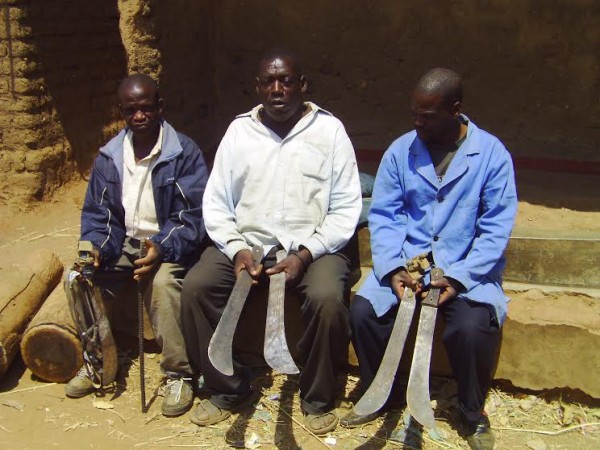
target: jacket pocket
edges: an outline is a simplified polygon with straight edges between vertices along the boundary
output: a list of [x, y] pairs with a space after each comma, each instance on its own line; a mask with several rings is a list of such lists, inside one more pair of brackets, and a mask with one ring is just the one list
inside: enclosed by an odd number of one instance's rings
[[457, 221], [459, 225], [457, 232], [462, 238], [471, 239], [475, 235], [476, 225], [478, 218], [478, 213], [480, 205], [479, 199], [470, 199], [466, 200], [462, 200], [457, 203], [457, 207], [455, 212], [458, 216], [459, 220]]

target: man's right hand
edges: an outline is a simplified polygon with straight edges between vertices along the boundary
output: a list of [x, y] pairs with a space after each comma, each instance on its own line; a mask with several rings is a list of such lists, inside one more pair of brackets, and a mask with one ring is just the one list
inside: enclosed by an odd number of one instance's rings
[[234, 272], [237, 279], [242, 271], [245, 270], [248, 272], [253, 279], [253, 284], [258, 284], [258, 278], [262, 270], [262, 264], [257, 265], [255, 262], [251, 251], [247, 249], [238, 251], [235, 255], [234, 260]]
[[408, 288], [416, 292], [421, 288], [416, 280], [413, 279], [405, 269], [400, 269], [390, 278], [390, 283], [393, 291], [399, 300], [403, 298], [405, 288]]

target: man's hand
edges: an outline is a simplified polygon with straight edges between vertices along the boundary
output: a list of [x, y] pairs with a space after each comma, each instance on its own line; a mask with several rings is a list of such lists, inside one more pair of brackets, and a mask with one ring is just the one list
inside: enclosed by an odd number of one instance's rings
[[290, 253], [285, 259], [265, 271], [267, 275], [273, 275], [284, 271], [286, 275], [286, 285], [294, 286], [300, 282], [308, 266], [312, 261], [312, 256], [309, 250], [305, 248], [297, 252]]
[[134, 280], [139, 281], [145, 278], [157, 270], [162, 261], [161, 260], [161, 254], [158, 246], [152, 241], [146, 238], [144, 242], [147, 251], [146, 256], [143, 257], [134, 261], [134, 265], [137, 267], [134, 271]]
[[[432, 287], [441, 289], [438, 305], [439, 306], [448, 301], [456, 297], [460, 291], [465, 290], [461, 283], [456, 280], [452, 278], [442, 277], [441, 279], [433, 281], [429, 284]], [[427, 292], [423, 292], [424, 299], [427, 294]]]
[[98, 270], [100, 266], [101, 260], [100, 253], [98, 249], [94, 246], [92, 252], [93, 260], [93, 264], [94, 270]]
[[237, 279], [242, 271], [245, 270], [248, 272], [253, 279], [253, 284], [258, 284], [258, 278], [262, 270], [262, 264], [256, 264], [251, 251], [247, 249], [238, 251], [235, 255], [234, 260], [234, 272]]
[[403, 298], [405, 288], [408, 288], [416, 292], [420, 287], [417, 281], [413, 279], [405, 269], [401, 268], [391, 277], [390, 282], [393, 291], [399, 300]]

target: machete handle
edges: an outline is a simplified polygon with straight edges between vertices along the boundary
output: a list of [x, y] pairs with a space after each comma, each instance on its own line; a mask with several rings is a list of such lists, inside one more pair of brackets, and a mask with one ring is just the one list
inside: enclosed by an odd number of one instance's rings
[[264, 250], [262, 246], [258, 245], [254, 245], [251, 250], [252, 255], [255, 263], [256, 265], [260, 265], [261, 262], [264, 255]]
[[[429, 292], [425, 299], [421, 301], [422, 306], [428, 306], [437, 307], [440, 295], [440, 288], [430, 288]], [[436, 281], [442, 278], [444, 274], [443, 270], [439, 268], [432, 268], [430, 275], [431, 281]]]

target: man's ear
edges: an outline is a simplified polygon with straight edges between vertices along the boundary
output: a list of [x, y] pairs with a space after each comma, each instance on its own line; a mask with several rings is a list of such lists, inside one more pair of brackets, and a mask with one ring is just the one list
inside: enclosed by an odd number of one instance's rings
[[306, 93], [307, 89], [307, 81], [305, 76], [303, 75], [302, 74], [300, 78], [301, 86], [301, 91], [303, 94]]
[[460, 114], [462, 109], [462, 105], [460, 101], [457, 101], [453, 104], [452, 109], [452, 114], [454, 117], [458, 117]]
[[158, 114], [162, 117], [162, 116], [164, 112], [164, 105], [165, 107], [164, 101], [163, 99], [159, 97], [157, 100], [158, 111], [157, 109]]
[[257, 76], [255, 79], [255, 91], [258, 95], [260, 92], [259, 85], [260, 87], [259, 79]]

